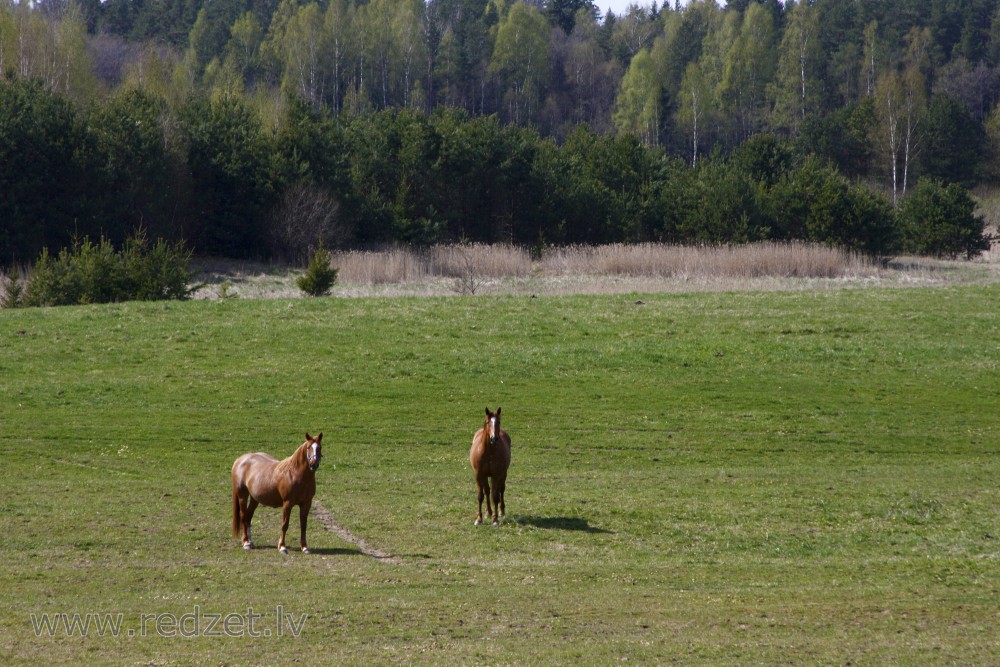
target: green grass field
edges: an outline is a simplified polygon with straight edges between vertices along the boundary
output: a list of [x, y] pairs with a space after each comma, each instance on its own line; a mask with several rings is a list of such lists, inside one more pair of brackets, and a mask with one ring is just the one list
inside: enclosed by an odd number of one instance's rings
[[[1000, 651], [1000, 420], [1000, 286], [932, 289], [525, 298], [320, 299], [165, 303], [0, 311], [0, 664], [20, 664], [505, 664], [995, 664]], [[230, 464], [240, 453], [263, 450], [286, 457], [307, 432], [325, 432], [317, 499], [339, 523], [399, 561], [373, 559], [312, 520], [309, 533], [315, 555], [277, 554], [279, 512], [262, 508], [255, 517], [256, 552], [244, 552], [230, 533]], [[505, 523], [474, 528], [475, 490], [467, 456], [472, 433], [499, 402], [513, 445]], [[65, 631], [72, 614], [121, 615], [118, 631]], [[297, 545], [297, 515], [291, 523], [290, 542]]]

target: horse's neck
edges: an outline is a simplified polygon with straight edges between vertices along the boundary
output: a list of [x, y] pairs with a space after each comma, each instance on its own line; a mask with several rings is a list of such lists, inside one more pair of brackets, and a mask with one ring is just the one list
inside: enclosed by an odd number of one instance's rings
[[296, 472], [302, 475], [313, 472], [308, 467], [305, 452], [305, 444], [298, 447], [290, 456], [280, 461], [278, 465], [281, 469]]

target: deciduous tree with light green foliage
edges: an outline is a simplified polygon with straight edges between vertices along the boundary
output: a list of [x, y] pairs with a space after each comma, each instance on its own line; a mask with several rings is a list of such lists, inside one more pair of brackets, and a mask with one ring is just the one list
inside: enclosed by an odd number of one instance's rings
[[880, 148], [890, 181], [893, 203], [898, 203], [901, 176], [900, 171], [900, 162], [901, 148], [903, 144], [905, 95], [904, 88], [900, 75], [894, 70], [887, 70], [879, 78], [874, 91], [875, 109], [877, 124], [874, 129], [876, 133], [875, 142]]
[[426, 46], [423, 37], [422, 21], [426, 8], [423, 0], [404, 0], [393, 5], [394, 12], [391, 25], [394, 47], [394, 81], [403, 107], [421, 107], [424, 96], [420, 82], [421, 68], [418, 64], [426, 59]]
[[48, 14], [37, 10], [33, 4], [26, 2], [5, 3], [0, 9], [0, 76], [12, 74], [41, 81], [47, 89], [67, 96], [77, 102], [90, 102], [98, 93], [98, 86], [88, 45], [87, 26], [78, 3], [69, 3]]
[[529, 3], [517, 2], [511, 5], [500, 21], [489, 71], [499, 77], [506, 91], [505, 95], [507, 116], [516, 124], [530, 121], [540, 102], [548, 75], [549, 61], [548, 45], [549, 27], [544, 15]]
[[932, 46], [931, 32], [926, 28], [922, 29], [913, 28], [906, 37], [907, 49], [903, 62], [904, 70], [902, 76], [903, 96], [902, 115], [903, 167], [902, 194], [906, 194], [910, 171], [919, 150], [919, 127], [926, 111], [927, 88], [927, 73], [930, 69], [930, 50]]
[[807, 0], [790, 1], [786, 4], [787, 22], [780, 45], [776, 79], [770, 90], [774, 101], [773, 123], [796, 134], [807, 115], [815, 110], [820, 91], [820, 84], [817, 77], [822, 55], [819, 38], [818, 14]]
[[15, 45], [17, 33], [17, 28], [13, 8], [9, 3], [0, 3], [0, 76], [4, 76], [15, 60], [16, 56]]
[[716, 106], [715, 92], [697, 62], [689, 62], [682, 79], [679, 97], [679, 107], [676, 115], [678, 123], [686, 132], [690, 142], [691, 152], [691, 166], [697, 166], [700, 149], [700, 133], [706, 124], [709, 117], [714, 113]]
[[332, 79], [329, 97], [332, 111], [336, 114], [342, 109], [344, 92], [350, 83], [348, 74], [355, 57], [355, 42], [352, 25], [355, 17], [356, 7], [353, 0], [331, 0], [324, 15], [324, 31], [327, 41], [327, 49], [328, 65]]
[[261, 66], [269, 82], [279, 84], [283, 77], [283, 66], [286, 56], [285, 38], [288, 27], [298, 10], [300, 4], [295, 0], [281, 0], [272, 16], [260, 47]]
[[287, 25], [283, 40], [284, 74], [281, 87], [290, 94], [296, 95], [317, 107], [323, 102], [328, 83], [326, 69], [326, 55], [323, 16], [318, 4], [310, 3], [300, 7]]
[[763, 124], [766, 101], [765, 92], [773, 77], [776, 65], [776, 54], [775, 35], [772, 15], [758, 3], [751, 3], [743, 15], [738, 37], [728, 53], [721, 83], [721, 97], [728, 111], [738, 119], [739, 138], [744, 140], [752, 136]]
[[238, 18], [231, 28], [229, 42], [227, 46], [227, 59], [231, 59], [235, 64], [235, 69], [241, 74], [245, 82], [249, 82], [259, 60], [259, 50], [263, 37], [263, 32], [259, 21], [252, 12], [246, 12]]
[[633, 133], [640, 137], [646, 146], [655, 146], [659, 145], [660, 101], [662, 90], [652, 57], [648, 49], [643, 49], [634, 56], [623, 78], [617, 100], [613, 118], [616, 129], [623, 133]]
[[873, 96], [880, 71], [884, 64], [884, 45], [879, 37], [877, 21], [873, 20], [866, 25], [863, 35], [861, 75], [861, 91], [864, 96]]

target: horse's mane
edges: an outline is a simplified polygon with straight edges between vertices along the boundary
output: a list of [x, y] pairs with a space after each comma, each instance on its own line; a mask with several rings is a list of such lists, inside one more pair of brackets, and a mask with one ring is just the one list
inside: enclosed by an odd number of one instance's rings
[[298, 446], [294, 452], [289, 456], [275, 464], [275, 472], [279, 471], [283, 472], [288, 469], [295, 469], [297, 460], [300, 456], [301, 451], [307, 443], [303, 443], [302, 445]]

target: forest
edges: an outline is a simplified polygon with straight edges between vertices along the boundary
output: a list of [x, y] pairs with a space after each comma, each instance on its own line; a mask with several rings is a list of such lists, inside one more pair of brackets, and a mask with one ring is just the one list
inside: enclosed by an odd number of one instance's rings
[[711, 244], [796, 239], [840, 245], [879, 257], [902, 251], [972, 256], [989, 243], [969, 190], [1000, 178], [1000, 2], [993, 0], [733, 0], [722, 6], [711, 0], [631, 7], [623, 15], [601, 14], [590, 0], [212, 0], [0, 0], [0, 265], [32, 261], [43, 248], [58, 249], [83, 236], [120, 242], [140, 228], [152, 236], [186, 241], [198, 254], [300, 260], [315, 244], [344, 247], [460, 241], [507, 242], [542, 248], [548, 244], [656, 241]]

